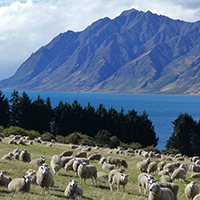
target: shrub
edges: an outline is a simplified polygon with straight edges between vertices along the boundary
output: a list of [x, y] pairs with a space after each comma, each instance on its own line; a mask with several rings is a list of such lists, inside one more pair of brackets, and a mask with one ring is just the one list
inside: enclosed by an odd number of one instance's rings
[[156, 153], [160, 153], [160, 151], [152, 145], [150, 146], [146, 146], [148, 147], [144, 148], [144, 150], [150, 152], [148, 151], [152, 151]]
[[80, 143], [82, 145], [96, 146], [96, 144], [94, 140], [92, 139], [94, 138], [88, 137], [85, 138], [84, 137]]
[[31, 140], [40, 136], [39, 132], [32, 130], [30, 131], [27, 132], [27, 133]]
[[28, 131], [20, 127], [14, 126], [10, 126], [10, 127], [3, 130], [4, 135], [7, 136], [14, 135], [18, 135], [27, 136], [28, 135]]
[[141, 149], [142, 147], [142, 145], [141, 144], [137, 142], [138, 143], [132, 142], [130, 145], [131, 148], [136, 149]]
[[43, 134], [42, 133], [41, 137], [43, 141], [52, 141], [50, 140], [55, 139], [54, 135], [50, 134], [52, 133], [47, 132]]
[[77, 144], [81, 143], [82, 139], [83, 139], [86, 137], [79, 132], [75, 132], [73, 133], [69, 134], [71, 135], [66, 136], [66, 141], [73, 144]]
[[109, 147], [112, 148], [116, 148], [120, 145], [120, 141], [116, 136], [112, 136], [110, 139], [110, 142]]
[[3, 133], [4, 129], [4, 127], [2, 126], [0, 126], [0, 133]]
[[66, 143], [66, 138], [65, 137], [61, 135], [57, 135], [56, 137], [56, 141], [59, 143]]

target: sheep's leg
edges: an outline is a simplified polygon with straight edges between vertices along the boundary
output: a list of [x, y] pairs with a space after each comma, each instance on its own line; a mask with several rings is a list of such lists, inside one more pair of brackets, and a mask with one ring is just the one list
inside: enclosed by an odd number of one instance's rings
[[113, 188], [113, 184], [110, 184], [110, 189], [112, 192]]
[[125, 185], [123, 185], [123, 192], [125, 192]]
[[80, 186], [82, 183], [82, 178], [80, 176]]
[[84, 183], [86, 186], [86, 179], [84, 179]]
[[92, 184], [94, 184], [93, 177], [91, 177], [92, 181]]
[[41, 189], [41, 194], [43, 194], [44, 190], [43, 186]]
[[45, 194], [48, 194], [49, 192], [49, 188], [48, 187], [44, 188], [46, 189]]
[[120, 187], [121, 186], [117, 185], [117, 192], [119, 192]]
[[97, 187], [97, 178], [95, 178], [95, 184]]

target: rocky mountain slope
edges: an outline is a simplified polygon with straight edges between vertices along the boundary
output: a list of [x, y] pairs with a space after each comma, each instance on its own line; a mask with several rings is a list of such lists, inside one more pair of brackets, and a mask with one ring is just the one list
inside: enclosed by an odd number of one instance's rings
[[164, 94], [200, 94], [200, 22], [192, 23], [171, 19], [165, 16], [157, 15], [150, 12], [144, 12], [133, 9], [124, 12], [119, 16], [114, 19], [104, 18], [95, 22], [82, 31], [78, 32], [68, 31], [57, 36], [51, 42], [34, 53], [21, 65], [13, 76], [0, 82], [1, 89], [6, 90], [46, 91], [69, 92], [88, 92], [111, 93], [141, 93]]

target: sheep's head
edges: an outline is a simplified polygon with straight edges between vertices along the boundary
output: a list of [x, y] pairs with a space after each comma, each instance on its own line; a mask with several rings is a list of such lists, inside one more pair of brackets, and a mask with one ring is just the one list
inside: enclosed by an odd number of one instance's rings
[[79, 181], [74, 180], [70, 180], [70, 186], [72, 187], [76, 187], [78, 182]]
[[30, 183], [31, 179], [30, 180], [30, 176], [24, 176], [21, 178], [23, 178], [25, 183]]
[[196, 182], [192, 181], [189, 183], [190, 188], [196, 187], [195, 186]]
[[122, 181], [126, 181], [127, 180], [129, 175], [126, 175], [121, 173], [121, 177]]
[[47, 174], [49, 172], [50, 168], [42, 166], [41, 165], [42, 173], [43, 174]]
[[120, 174], [121, 173], [125, 172], [125, 170], [126, 169], [122, 168], [120, 169], [119, 170]]
[[158, 183], [154, 183], [150, 186], [149, 190], [154, 193], [157, 193], [160, 189], [160, 185]]
[[46, 160], [46, 157], [45, 156], [41, 156], [43, 162], [47, 161]]

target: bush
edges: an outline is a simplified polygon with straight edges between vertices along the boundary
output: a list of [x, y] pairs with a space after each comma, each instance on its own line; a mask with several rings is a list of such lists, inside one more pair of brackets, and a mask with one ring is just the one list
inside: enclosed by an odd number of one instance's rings
[[66, 141], [73, 144], [80, 144], [82, 140], [83, 139], [86, 137], [79, 132], [75, 132], [73, 133], [69, 134], [71, 135], [66, 136]]
[[50, 140], [55, 139], [54, 135], [50, 134], [52, 133], [47, 132], [43, 134], [42, 133], [41, 137], [43, 141], [52, 141]]
[[175, 154], [173, 155], [180, 153], [178, 149], [171, 149], [167, 150], [161, 150], [162, 154], [167, 154], [167, 153], [171, 154]]
[[150, 152], [148, 151], [152, 151], [156, 153], [160, 153], [160, 151], [152, 145], [150, 146], [146, 146], [148, 147], [144, 148], [144, 150]]
[[4, 129], [4, 127], [2, 126], [0, 126], [0, 133], [3, 133]]
[[22, 128], [15, 126], [10, 126], [10, 127], [3, 130], [4, 135], [7, 136], [14, 135], [18, 135], [27, 136], [28, 135], [28, 131]]
[[110, 142], [109, 147], [112, 148], [116, 148], [120, 145], [120, 141], [116, 136], [112, 136], [110, 139]]
[[59, 143], [63, 143], [66, 144], [67, 142], [66, 141], [66, 137], [65, 137], [61, 135], [57, 135], [56, 137], [56, 141]]
[[34, 140], [32, 139], [36, 138], [40, 136], [39, 132], [32, 130], [30, 131], [27, 132], [27, 133], [31, 140]]
[[134, 149], [141, 149], [142, 147], [143, 146], [139, 143], [137, 143], [139, 142], [135, 143], [134, 142], [129, 145], [129, 146]]
[[93, 138], [89, 137], [86, 137], [85, 139], [84, 137], [80, 143], [82, 145], [95, 146], [96, 146], [96, 144]]

